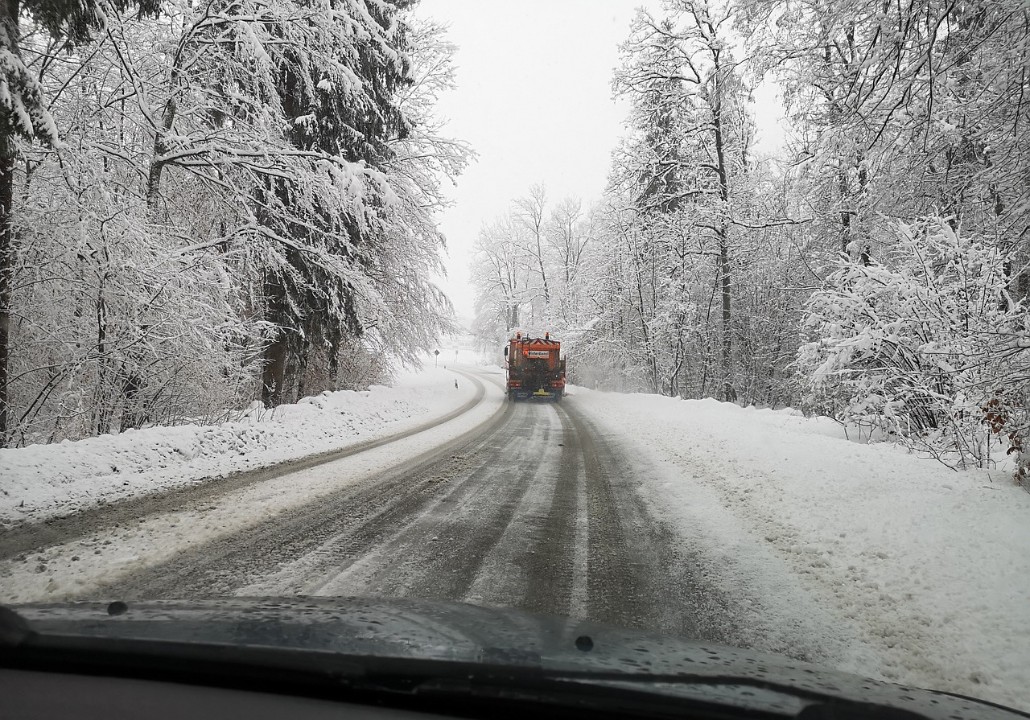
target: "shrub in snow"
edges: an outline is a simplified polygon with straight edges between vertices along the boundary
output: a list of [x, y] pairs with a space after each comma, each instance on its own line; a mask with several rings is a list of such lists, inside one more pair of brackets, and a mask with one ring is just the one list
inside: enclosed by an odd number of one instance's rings
[[992, 463], [992, 452], [1000, 450], [1014, 460], [1018, 479], [1025, 481], [1030, 470], [1030, 444], [1027, 400], [1030, 395], [1030, 335], [1026, 308], [1009, 294], [1006, 267], [1011, 258], [977, 238], [963, 237], [940, 218], [896, 227], [896, 242], [881, 262], [864, 264], [841, 258], [825, 289], [815, 292], [807, 304], [804, 324], [810, 340], [800, 348], [797, 365], [803, 377], [811, 406], [842, 421], [885, 432], [952, 465], [985, 467]]

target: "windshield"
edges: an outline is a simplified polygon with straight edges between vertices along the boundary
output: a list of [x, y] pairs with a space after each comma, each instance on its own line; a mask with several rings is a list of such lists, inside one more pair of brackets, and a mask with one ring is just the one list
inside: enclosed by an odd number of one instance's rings
[[[33, 1], [3, 8], [0, 109], [0, 604], [261, 598], [462, 603], [470, 619], [488, 608], [565, 619], [748, 652], [1030, 710], [1030, 204], [1030, 11], [1023, 0], [823, 3], [805, 0], [540, 0], [503, 4], [453, 0], [120, 0], [116, 3]], [[504, 636], [505, 653], [532, 652], [533, 620]], [[461, 647], [464, 637], [434, 625], [423, 649]], [[652, 662], [627, 639], [625, 672], [650, 673]]]

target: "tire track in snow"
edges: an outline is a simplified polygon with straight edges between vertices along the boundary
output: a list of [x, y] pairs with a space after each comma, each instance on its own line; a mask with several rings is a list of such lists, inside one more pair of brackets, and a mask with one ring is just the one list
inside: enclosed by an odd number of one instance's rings
[[558, 614], [580, 618], [586, 617], [587, 527], [585, 496], [585, 466], [578, 437], [566, 414], [554, 407], [562, 427], [562, 450], [560, 460], [560, 474], [551, 492], [550, 505], [527, 561], [529, 574], [526, 591], [520, 607], [533, 612]]
[[287, 474], [305, 470], [352, 456], [412, 436], [443, 424], [469, 411], [482, 401], [486, 391], [480, 377], [458, 370], [453, 370], [475, 384], [476, 391], [471, 399], [446, 414], [414, 427], [382, 437], [353, 444], [340, 449], [214, 478], [152, 494], [130, 497], [63, 517], [51, 518], [41, 522], [14, 526], [0, 533], [0, 562], [39, 548], [60, 544], [106, 529], [139, 522], [141, 518], [178, 510], [191, 503], [210, 503], [232, 492]]
[[[348, 486], [317, 501], [286, 511], [242, 531], [213, 540], [181, 554], [164, 563], [137, 571], [99, 588], [94, 594], [99, 598], [150, 599], [230, 596], [264, 578], [273, 577], [299, 558], [306, 563], [303, 573], [312, 573], [327, 562], [334, 566], [362, 557], [384, 540], [391, 527], [404, 524], [442, 489], [436, 465], [448, 458], [461, 464], [469, 439], [458, 438], [361, 484]], [[294, 595], [302, 592], [306, 583], [302, 573], [287, 573], [285, 581], [261, 594]], [[505, 423], [512, 409], [504, 406], [484, 427], [482, 433], [488, 436]]]
[[729, 644], [735, 630], [735, 618], [739, 613], [731, 600], [709, 584], [703, 560], [683, 548], [668, 525], [654, 518], [639, 487], [647, 481], [652, 470], [645, 462], [632, 463], [611, 440], [602, 436], [573, 403], [563, 403], [559, 412], [567, 417], [579, 442], [585, 470], [588, 526], [587, 616], [592, 620], [609, 624]]
[[524, 582], [511, 554], [521, 552], [528, 529], [522, 526], [532, 517], [541, 485], [547, 483], [541, 471], [546, 465], [549, 447], [558, 448], [553, 436], [558, 425], [543, 406], [511, 405], [512, 415], [503, 430], [486, 439], [466, 476], [446, 495], [371, 553], [354, 568], [320, 584], [316, 592], [321, 595], [373, 594], [378, 596], [460, 600], [464, 599], [483, 604], [516, 605]]
[[650, 514], [639, 489], [648, 467], [630, 462], [576, 410], [574, 401], [560, 404], [506, 403], [499, 414], [474, 432], [372, 479], [282, 514], [244, 532], [215, 540], [157, 567], [151, 567], [101, 589], [101, 597], [156, 598], [230, 595], [358, 595], [456, 600], [500, 606], [724, 642], [732, 628], [732, 605], [705, 583], [705, 569], [675, 541], [669, 529]]

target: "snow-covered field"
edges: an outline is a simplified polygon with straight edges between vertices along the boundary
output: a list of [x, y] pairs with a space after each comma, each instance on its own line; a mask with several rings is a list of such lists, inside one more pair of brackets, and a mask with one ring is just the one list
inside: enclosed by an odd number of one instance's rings
[[957, 472], [888, 444], [862, 444], [848, 441], [839, 425], [827, 419], [807, 419], [796, 412], [748, 409], [711, 400], [687, 401], [648, 395], [604, 393], [574, 388], [568, 400], [587, 412], [602, 432], [624, 443], [658, 472], [642, 484], [658, 513], [677, 527], [683, 540], [712, 559], [714, 579], [737, 593], [746, 592], [754, 625], [778, 626], [763, 640], [782, 652], [784, 643], [810, 649], [843, 669], [893, 681], [969, 694], [1025, 709], [1030, 706], [1030, 496], [1003, 472]]
[[375, 386], [366, 391], [332, 391], [268, 411], [258, 405], [238, 420], [216, 425], [187, 425], [151, 428], [49, 445], [38, 445], [17, 449], [0, 449], [0, 528], [21, 520], [37, 521], [78, 511], [102, 503], [204, 481], [209, 478], [264, 467], [373, 440], [414, 428], [444, 415], [469, 401], [476, 394], [473, 383], [446, 369], [442, 366], [401, 375], [392, 387]]

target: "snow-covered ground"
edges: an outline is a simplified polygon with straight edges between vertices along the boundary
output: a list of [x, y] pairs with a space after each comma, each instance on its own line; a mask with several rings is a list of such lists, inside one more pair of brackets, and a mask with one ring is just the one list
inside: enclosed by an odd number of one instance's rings
[[[754, 626], [780, 625], [767, 642], [812, 649], [847, 670], [917, 686], [946, 689], [1030, 710], [1030, 496], [1003, 472], [957, 472], [888, 444], [862, 444], [846, 440], [840, 426], [828, 419], [808, 419], [791, 410], [775, 411], [740, 407], [711, 400], [687, 401], [656, 396], [605, 393], [573, 388], [568, 401], [585, 410], [603, 433], [618, 439], [658, 473], [641, 484], [659, 514], [678, 527], [681, 537], [713, 562], [714, 579], [751, 603]], [[806, 620], [806, 614], [836, 617], [836, 624]], [[785, 618], [799, 618], [792, 627], [783, 627]]]
[[[476, 426], [489, 420], [503, 403], [503, 392], [497, 384], [485, 381], [485, 395], [473, 408], [446, 422], [355, 455], [263, 480], [201, 503], [192, 503], [178, 510], [153, 514], [114, 528], [102, 528], [74, 540], [24, 554], [10, 561], [0, 562], [0, 603], [87, 598], [98, 583], [114, 581], [120, 574], [158, 564], [209, 541], [241, 531], [281, 513], [382, 474], [387, 469], [430, 452], [444, 444], [473, 432]], [[438, 373], [428, 372], [426, 386], [413, 381], [394, 390], [416, 395], [419, 387], [437, 387]], [[452, 393], [455, 375], [448, 377]], [[459, 380], [459, 384], [472, 385], [469, 381]]]
[[[793, 411], [746, 409], [722, 403], [572, 389], [567, 402], [582, 410], [608, 440], [623, 445], [645, 470], [637, 479], [657, 514], [675, 527], [690, 556], [707, 559], [706, 578], [739, 602], [755, 648], [792, 653], [860, 674], [981, 697], [1019, 708], [1030, 709], [1030, 496], [1002, 472], [957, 472], [891, 445], [853, 443], [832, 420], [806, 418]], [[474, 384], [444, 367], [442, 352], [439, 367], [401, 378], [395, 386], [358, 393], [329, 393], [271, 413], [220, 426], [161, 428], [50, 446], [0, 452], [0, 522], [65, 514], [77, 508], [365, 442], [413, 429], [464, 404], [475, 395]], [[101, 531], [1, 563], [0, 602], [72, 597], [131, 568], [154, 564], [215, 537], [239, 531], [269, 516], [362, 480], [467, 433], [492, 416], [503, 401], [498, 384], [484, 380], [487, 396], [475, 409], [433, 429], [356, 456], [248, 486], [204, 505], [148, 516], [139, 523]], [[451, 350], [445, 356], [451, 363], [479, 359]]]
[[[449, 413], [471, 399], [476, 392], [473, 383], [429, 360], [427, 370], [401, 374], [391, 387], [375, 386], [366, 391], [328, 392], [268, 411], [257, 405], [237, 420], [217, 425], [186, 425], [151, 428], [49, 445], [38, 445], [15, 449], [0, 449], [0, 529], [13, 522], [65, 515], [102, 503], [201, 482], [209, 478], [263, 467], [371, 441], [413, 428]], [[457, 358], [458, 350], [444, 351], [440, 357]]]

